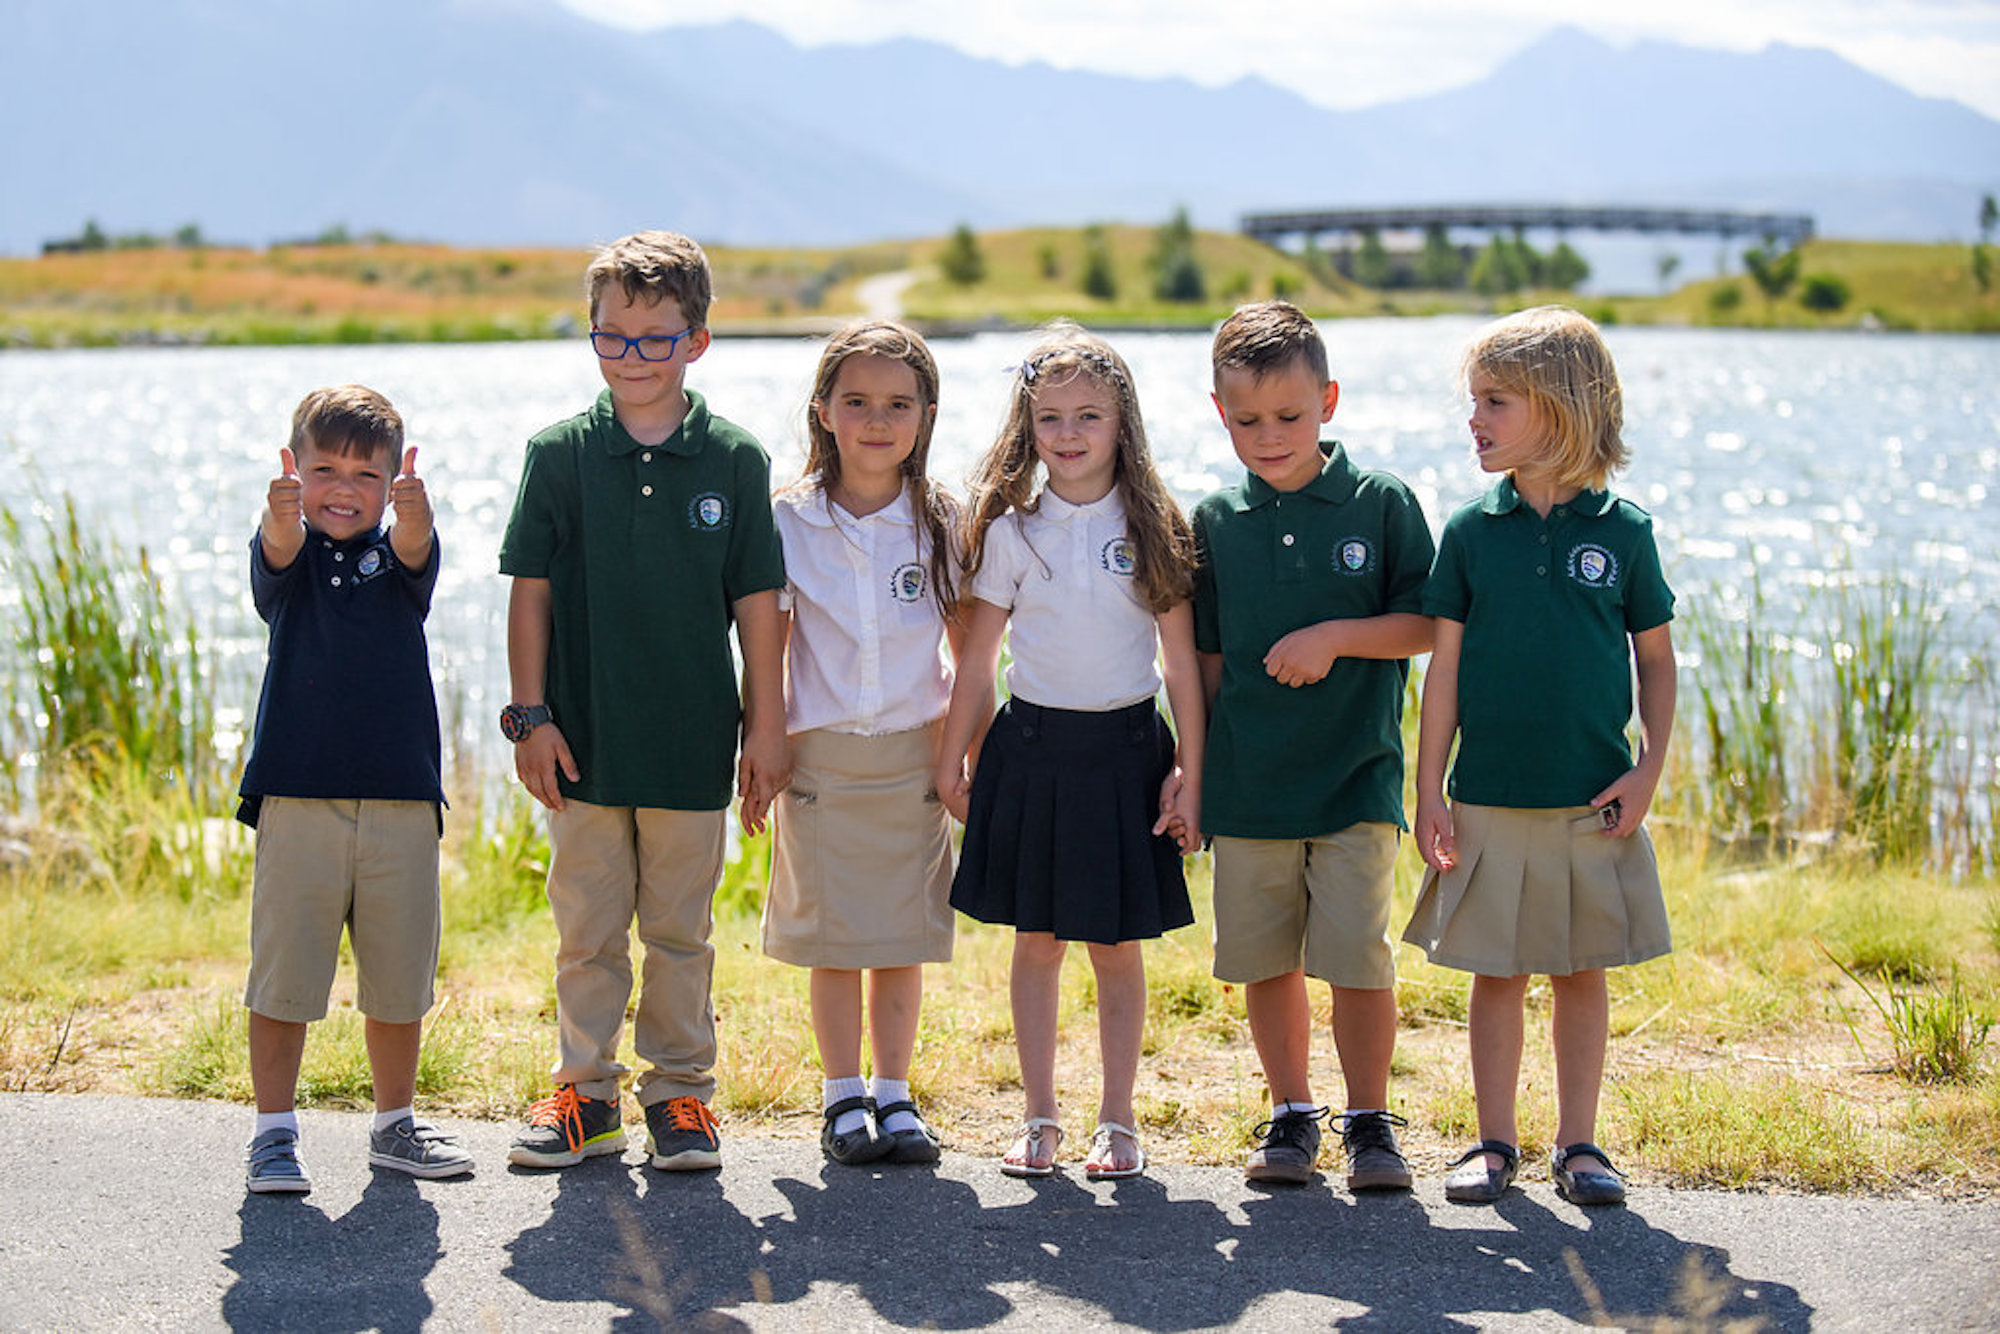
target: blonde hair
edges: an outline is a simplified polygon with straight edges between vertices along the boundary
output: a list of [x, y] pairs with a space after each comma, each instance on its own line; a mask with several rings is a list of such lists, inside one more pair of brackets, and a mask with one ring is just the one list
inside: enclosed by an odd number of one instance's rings
[[907, 493], [929, 543], [928, 568], [934, 600], [946, 621], [956, 618], [959, 606], [957, 571], [951, 535], [960, 518], [959, 506], [947, 490], [928, 476], [927, 466], [938, 401], [939, 375], [934, 357], [921, 335], [899, 323], [882, 320], [864, 320], [850, 324], [829, 337], [818, 362], [806, 418], [809, 445], [804, 475], [817, 475], [823, 496], [841, 479], [841, 461], [835, 436], [820, 420], [819, 411], [832, 396], [840, 367], [853, 355], [875, 355], [898, 361], [912, 370], [922, 408], [914, 448], [900, 466]]
[[392, 469], [400, 465], [404, 434], [403, 420], [384, 395], [365, 386], [349, 385], [317, 389], [307, 394], [298, 405], [293, 416], [289, 446], [297, 457], [309, 446], [316, 452], [367, 458], [385, 454]]
[[1224, 370], [1245, 370], [1257, 381], [1299, 362], [1321, 386], [1329, 381], [1329, 364], [1324, 342], [1312, 320], [1292, 304], [1281, 299], [1239, 306], [1218, 328], [1212, 344], [1212, 372], [1218, 383]]
[[594, 322], [603, 290], [614, 280], [619, 283], [628, 302], [653, 305], [671, 297], [692, 328], [704, 328], [712, 295], [711, 273], [700, 244], [683, 235], [656, 229], [628, 235], [600, 249], [587, 269], [585, 279], [590, 315]]
[[1622, 391], [1614, 362], [1597, 326], [1573, 308], [1544, 305], [1504, 317], [1476, 332], [1459, 366], [1461, 383], [1468, 383], [1475, 372], [1483, 373], [1501, 386], [1522, 395], [1549, 428], [1542, 457], [1557, 484], [1599, 491], [1631, 458], [1622, 436]]
[[1119, 414], [1113, 477], [1126, 514], [1127, 536], [1134, 551], [1134, 577], [1145, 604], [1161, 613], [1192, 596], [1194, 552], [1191, 528], [1153, 467], [1131, 373], [1125, 362], [1107, 343], [1069, 320], [1057, 320], [1046, 326], [1043, 336], [1015, 371], [1008, 411], [999, 435], [978, 464], [970, 482], [965, 562], [968, 577], [981, 567], [988, 529], [1009, 510], [1032, 512], [1036, 506], [1035, 482], [1039, 460], [1034, 447], [1033, 405], [1036, 392], [1043, 387], [1066, 384], [1079, 375], [1090, 375], [1112, 391]]

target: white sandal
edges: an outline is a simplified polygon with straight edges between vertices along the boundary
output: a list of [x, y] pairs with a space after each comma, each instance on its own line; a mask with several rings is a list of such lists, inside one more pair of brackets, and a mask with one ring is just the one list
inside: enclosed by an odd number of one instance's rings
[[[999, 1168], [1005, 1175], [1023, 1178], [1044, 1178], [1054, 1174], [1056, 1153], [1059, 1149], [1064, 1130], [1055, 1118], [1030, 1116], [1025, 1122], [1016, 1144], [1026, 1141], [1028, 1156], [1017, 1162], [1003, 1156]], [[1054, 1131], [1055, 1143], [1051, 1147], [1048, 1163], [1038, 1166], [1033, 1161], [1041, 1145], [1044, 1131]]]
[[[1096, 1126], [1085, 1172], [1086, 1178], [1091, 1181], [1128, 1179], [1142, 1176], [1146, 1167], [1146, 1154], [1135, 1130], [1120, 1123], [1105, 1121]], [[1132, 1167], [1122, 1169], [1108, 1166], [1114, 1159], [1114, 1135], [1123, 1135], [1132, 1141], [1137, 1157]]]

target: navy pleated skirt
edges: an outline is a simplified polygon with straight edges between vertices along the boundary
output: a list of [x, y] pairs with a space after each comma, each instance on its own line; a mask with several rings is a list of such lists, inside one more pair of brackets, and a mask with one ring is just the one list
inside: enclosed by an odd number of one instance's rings
[[1161, 785], [1172, 768], [1174, 739], [1152, 700], [1107, 712], [1062, 711], [1014, 699], [1002, 705], [983, 743], [974, 777], [965, 835], [951, 896], [952, 907], [976, 920], [1053, 934], [1061, 939], [1106, 943], [1152, 938], [1193, 922], [1179, 851], [1171, 837], [1153, 835]]

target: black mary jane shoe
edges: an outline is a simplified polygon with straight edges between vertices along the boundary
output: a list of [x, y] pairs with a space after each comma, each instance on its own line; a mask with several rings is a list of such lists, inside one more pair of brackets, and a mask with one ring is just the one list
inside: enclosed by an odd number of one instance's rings
[[[1515, 1178], [1520, 1156], [1516, 1146], [1497, 1140], [1482, 1140], [1452, 1163], [1444, 1187], [1445, 1198], [1453, 1203], [1490, 1204], [1500, 1200]], [[1488, 1169], [1483, 1160], [1488, 1153], [1501, 1158], [1502, 1168]]]
[[[1555, 1149], [1551, 1156], [1551, 1176], [1557, 1192], [1563, 1199], [1581, 1206], [1620, 1204], [1626, 1199], [1625, 1174], [1618, 1170], [1604, 1151], [1593, 1143], [1581, 1142]], [[1567, 1165], [1574, 1157], [1598, 1158], [1609, 1171], [1571, 1171]]]
[[878, 1107], [876, 1114], [879, 1124], [898, 1112], [907, 1113], [916, 1120], [917, 1126], [898, 1131], [883, 1131], [892, 1146], [886, 1156], [888, 1161], [898, 1164], [934, 1164], [940, 1160], [940, 1142], [912, 1101], [902, 1100]]
[[[826, 1158], [845, 1166], [861, 1166], [877, 1161], [889, 1153], [893, 1146], [892, 1140], [879, 1131], [874, 1102], [866, 1097], [851, 1097], [839, 1101], [825, 1109], [820, 1145]], [[835, 1133], [834, 1127], [837, 1120], [849, 1112], [860, 1110], [864, 1117], [861, 1127], [844, 1134]]]

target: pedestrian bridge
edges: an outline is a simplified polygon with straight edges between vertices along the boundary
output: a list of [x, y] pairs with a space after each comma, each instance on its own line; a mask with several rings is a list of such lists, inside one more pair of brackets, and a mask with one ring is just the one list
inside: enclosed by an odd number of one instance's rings
[[1427, 230], [1434, 227], [1480, 230], [1496, 232], [1524, 230], [1704, 234], [1724, 238], [1768, 238], [1787, 249], [1816, 234], [1811, 215], [1672, 208], [1546, 205], [1428, 205], [1249, 213], [1241, 217], [1240, 230], [1245, 235], [1274, 244], [1289, 236], [1315, 238], [1321, 234]]

